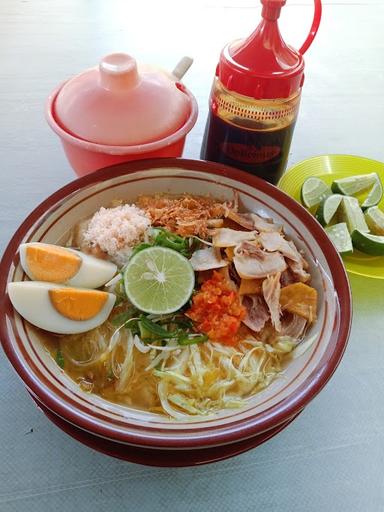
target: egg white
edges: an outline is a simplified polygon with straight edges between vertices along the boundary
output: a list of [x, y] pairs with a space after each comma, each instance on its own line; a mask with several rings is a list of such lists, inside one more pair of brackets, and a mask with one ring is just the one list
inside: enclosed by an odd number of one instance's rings
[[[113, 278], [117, 271], [117, 266], [112, 262], [103, 260], [74, 249], [66, 248], [62, 248], [74, 253], [81, 258], [81, 265], [78, 272], [73, 277], [66, 281], [61, 282], [70, 286], [86, 288], [98, 288], [102, 286]], [[21, 266], [27, 275], [31, 280], [36, 280], [29, 266], [26, 253], [28, 246], [42, 246], [49, 247], [53, 245], [37, 242], [21, 244], [19, 249]]]
[[48, 331], [60, 334], [75, 334], [85, 332], [97, 327], [106, 321], [114, 305], [116, 298], [114, 294], [109, 294], [106, 302], [100, 312], [92, 318], [88, 320], [80, 321], [72, 320], [60, 314], [53, 306], [49, 297], [49, 290], [63, 288], [63, 285], [59, 285], [45, 282], [35, 281], [22, 281], [9, 283], [7, 289], [10, 300], [14, 308], [22, 317], [35, 326]]

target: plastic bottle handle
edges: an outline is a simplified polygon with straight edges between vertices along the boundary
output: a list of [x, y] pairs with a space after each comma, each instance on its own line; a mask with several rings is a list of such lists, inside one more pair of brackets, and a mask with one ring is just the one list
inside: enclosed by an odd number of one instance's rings
[[306, 52], [312, 43], [317, 33], [320, 24], [322, 12], [322, 5], [321, 0], [314, 0], [315, 7], [314, 11], [314, 15], [310, 31], [306, 39], [301, 47], [299, 51], [302, 55]]

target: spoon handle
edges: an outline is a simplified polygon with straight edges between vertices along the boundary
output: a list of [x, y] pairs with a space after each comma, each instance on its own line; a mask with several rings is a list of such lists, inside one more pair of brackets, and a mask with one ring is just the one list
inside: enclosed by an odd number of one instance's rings
[[172, 74], [177, 80], [181, 80], [191, 66], [193, 62], [193, 58], [186, 56], [184, 56], [177, 64], [172, 72]]

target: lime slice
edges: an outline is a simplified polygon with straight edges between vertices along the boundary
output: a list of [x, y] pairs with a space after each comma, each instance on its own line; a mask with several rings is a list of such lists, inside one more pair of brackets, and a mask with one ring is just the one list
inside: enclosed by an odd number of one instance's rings
[[369, 230], [365, 220], [364, 215], [361, 209], [357, 198], [348, 196], [344, 196], [339, 209], [339, 221], [346, 222], [349, 232], [351, 233], [355, 230], [359, 230], [363, 232], [368, 232]]
[[331, 190], [325, 182], [319, 178], [315, 177], [308, 177], [304, 182], [301, 189], [301, 201], [307, 208], [311, 208], [318, 205], [322, 200], [331, 195]]
[[374, 206], [375, 206], [381, 201], [383, 194], [383, 189], [382, 184], [379, 178], [377, 176], [377, 180], [366, 198], [363, 202], [361, 206], [364, 209]]
[[195, 282], [194, 271], [188, 259], [172, 249], [156, 246], [141, 250], [129, 260], [124, 273], [124, 284], [127, 297], [135, 307], [144, 312], [156, 314], [167, 314], [178, 310], [188, 301], [192, 293]]
[[355, 230], [352, 234], [352, 240], [354, 247], [364, 253], [377, 256], [384, 256], [384, 236], [379, 236], [370, 234]]
[[353, 251], [352, 241], [346, 223], [339, 223], [332, 226], [325, 228], [327, 234], [335, 246], [338, 252], [342, 254], [351, 254]]
[[378, 206], [374, 206], [369, 208], [365, 211], [365, 219], [368, 226], [373, 235], [384, 235], [384, 212], [377, 207]]
[[350, 177], [334, 180], [331, 187], [333, 192], [345, 195], [353, 195], [357, 193], [367, 189], [373, 185], [379, 179], [376, 173], [370, 173], [370, 174], [350, 176]]
[[316, 213], [316, 217], [319, 222], [324, 226], [328, 225], [330, 223], [337, 211], [344, 196], [337, 194], [333, 194], [322, 200], [318, 209]]

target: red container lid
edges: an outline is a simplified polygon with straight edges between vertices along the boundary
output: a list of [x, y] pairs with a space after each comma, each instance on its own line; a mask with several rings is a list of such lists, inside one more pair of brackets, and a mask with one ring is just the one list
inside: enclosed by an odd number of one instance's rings
[[260, 0], [263, 6], [262, 13], [262, 20], [256, 29], [247, 39], [232, 42], [223, 49], [217, 69], [216, 74], [224, 87], [239, 94], [258, 99], [271, 99], [288, 97], [300, 89], [304, 80], [304, 62], [303, 55], [313, 41], [319, 27], [321, 16], [321, 0], [315, 0], [315, 11], [312, 26], [306, 40], [299, 51], [287, 45], [282, 38], [278, 25], [278, 20], [281, 8], [285, 5], [286, 0]]
[[150, 66], [138, 67], [135, 58], [123, 53], [114, 53], [103, 58], [98, 67], [87, 70], [66, 82], [60, 90], [55, 101], [54, 114], [61, 127], [76, 137], [92, 143], [120, 146], [146, 144], [160, 140], [176, 132], [184, 125], [190, 114], [190, 100], [182, 86], [166, 73]]

